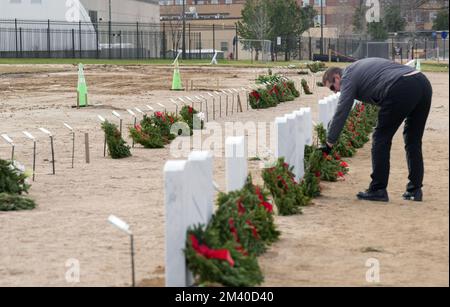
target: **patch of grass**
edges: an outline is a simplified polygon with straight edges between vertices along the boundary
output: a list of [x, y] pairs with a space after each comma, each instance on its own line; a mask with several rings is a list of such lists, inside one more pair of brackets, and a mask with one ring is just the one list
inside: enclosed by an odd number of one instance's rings
[[423, 72], [449, 72], [449, 64], [447, 63], [428, 62], [424, 62], [420, 64]]

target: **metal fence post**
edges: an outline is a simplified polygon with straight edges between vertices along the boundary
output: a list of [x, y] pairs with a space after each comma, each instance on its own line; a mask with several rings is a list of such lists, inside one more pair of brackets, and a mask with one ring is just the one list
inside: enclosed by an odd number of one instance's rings
[[98, 29], [98, 25], [97, 23], [95, 28], [96, 42], [96, 57], [98, 60], [100, 56], [99, 55], [99, 36]]
[[119, 42], [120, 46], [119, 51], [119, 56], [121, 60], [122, 58], [122, 32], [120, 29], [119, 34]]
[[139, 29], [139, 22], [136, 22], [136, 40], [137, 38], [136, 47], [136, 58], [138, 59], [140, 58], [140, 54], [139, 49], [140, 51], [140, 46]]
[[20, 57], [19, 56], [18, 49], [19, 51], [18, 40], [18, 28], [17, 19], [15, 19], [15, 37], [16, 53], [15, 51], [16, 55], [16, 58]]
[[236, 23], [235, 27], [235, 31], [236, 43], [236, 47], [235, 58], [237, 62], [239, 59], [239, 44], [238, 27]]
[[213, 53], [215, 53], [216, 46], [215, 45], [215, 24], [213, 24], [212, 27], [213, 43]]
[[73, 28], [71, 29], [72, 39], [72, 57], [74, 58], [76, 57], [75, 50], [75, 32]]
[[166, 30], [165, 23], [163, 23], [163, 27], [162, 40], [162, 47], [163, 59], [166, 59]]
[[47, 24], [48, 22], [47, 31], [47, 44], [48, 58], [51, 58], [51, 42], [50, 25], [50, 19], [48, 19]]
[[189, 59], [192, 59], [192, 54], [191, 41], [192, 43], [191, 34], [191, 25], [189, 22], [188, 27], [188, 43], [189, 55]]
[[23, 49], [22, 34], [22, 27], [20, 27], [19, 30], [19, 39], [20, 45], [19, 43], [20, 47], [20, 57], [23, 58]]
[[109, 44], [108, 55], [109, 59], [113, 58], [112, 57], [111, 39], [112, 25], [111, 20], [109, 20], [108, 23], [109, 27], [108, 25], [108, 46]]
[[309, 60], [311, 61], [313, 60], [312, 53], [312, 38], [313, 37], [309, 36]]
[[82, 58], [82, 32], [81, 19], [79, 22], [79, 54], [80, 52], [79, 57], [80, 58]]
[[199, 48], [200, 60], [202, 59], [202, 35], [200, 34], [202, 34], [200, 31], [199, 36], [199, 44], [200, 44]]

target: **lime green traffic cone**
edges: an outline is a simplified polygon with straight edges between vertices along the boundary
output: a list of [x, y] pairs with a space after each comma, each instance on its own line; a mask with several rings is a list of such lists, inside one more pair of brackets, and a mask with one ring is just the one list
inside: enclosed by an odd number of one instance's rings
[[78, 76], [77, 97], [77, 106], [80, 107], [86, 107], [88, 104], [88, 91], [85, 79], [84, 73], [84, 69], [83, 64], [80, 63], [78, 67]]
[[416, 65], [416, 69], [417, 71], [421, 71], [421, 60], [419, 59], [417, 59]]
[[177, 90], [175, 91], [183, 90], [181, 77], [179, 69], [178, 60], [175, 60], [175, 66], [174, 70], [172, 86], [172, 90]]

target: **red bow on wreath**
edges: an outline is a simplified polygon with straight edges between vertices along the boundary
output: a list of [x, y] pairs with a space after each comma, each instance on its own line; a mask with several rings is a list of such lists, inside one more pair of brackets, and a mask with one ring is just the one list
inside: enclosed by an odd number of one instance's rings
[[252, 221], [247, 220], [246, 223], [251, 228], [253, 237], [257, 239], [259, 239], [259, 235], [256, 228], [251, 222]]
[[226, 249], [222, 249], [218, 250], [211, 249], [205, 245], [199, 243], [197, 239], [194, 235], [191, 235], [190, 237], [193, 249], [199, 254], [209, 259], [214, 259], [227, 261], [230, 265], [232, 267], [234, 267], [234, 261], [232, 258], [230, 251]]
[[254, 97], [257, 101], [260, 99], [260, 94], [256, 91], [252, 91], [250, 95]]
[[273, 211], [273, 205], [265, 201], [264, 198], [263, 194], [261, 192], [259, 187], [257, 185], [255, 188], [255, 192], [257, 195], [260, 201], [261, 201], [260, 206], [266, 207], [264, 208], [270, 213], [274, 212]]

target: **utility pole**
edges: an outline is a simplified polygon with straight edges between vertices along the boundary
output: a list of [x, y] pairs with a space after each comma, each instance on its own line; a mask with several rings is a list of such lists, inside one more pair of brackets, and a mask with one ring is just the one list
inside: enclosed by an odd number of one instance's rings
[[323, 27], [323, 0], [320, 0], [320, 8], [321, 14], [320, 18], [321, 26], [321, 41], [320, 46], [321, 50], [320, 51], [322, 56], [324, 53], [324, 44]]
[[182, 47], [182, 59], [185, 60], [186, 58], [186, 0], [182, 0], [183, 2], [183, 10], [182, 14], [183, 22]]

